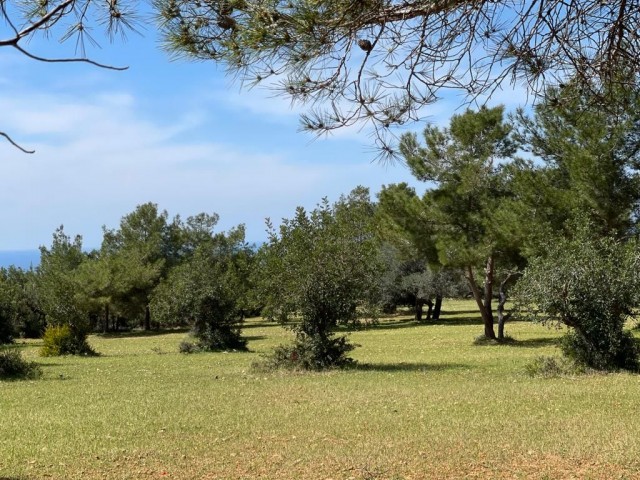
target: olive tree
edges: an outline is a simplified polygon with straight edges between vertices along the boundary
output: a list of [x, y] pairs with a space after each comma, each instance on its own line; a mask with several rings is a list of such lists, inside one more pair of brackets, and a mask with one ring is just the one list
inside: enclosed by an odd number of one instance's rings
[[570, 329], [561, 342], [564, 354], [581, 364], [597, 369], [618, 369], [639, 370], [638, 348], [630, 332], [625, 330], [625, 323], [633, 314], [638, 304], [638, 290], [640, 286], [640, 253], [636, 242], [626, 244], [608, 237], [594, 237], [591, 232], [592, 227], [582, 226], [574, 238], [558, 238], [548, 244], [546, 253], [532, 259], [515, 288], [515, 296], [522, 316], [546, 323], [564, 325]]
[[373, 205], [370, 201], [368, 189], [359, 187], [332, 205], [325, 199], [311, 213], [299, 206], [293, 219], [285, 219], [277, 230], [269, 223], [269, 242], [261, 251], [260, 293], [265, 306], [263, 313], [266, 317], [287, 324], [296, 334], [294, 346], [281, 348], [276, 352], [277, 362], [308, 369], [320, 369], [348, 364], [350, 360], [346, 355], [353, 347], [344, 336], [335, 336], [338, 325], [357, 323], [364, 316], [371, 316], [379, 275], [378, 248], [373, 229]]
[[174, 267], [153, 292], [150, 307], [157, 320], [163, 324], [186, 324], [190, 326], [197, 343], [184, 342], [181, 347], [183, 351], [202, 350], [208, 351], [233, 349], [241, 350], [246, 348], [246, 340], [241, 337], [240, 332], [248, 290], [249, 273], [253, 252], [244, 240], [244, 227], [240, 226], [225, 233], [210, 235], [201, 240], [185, 261]]

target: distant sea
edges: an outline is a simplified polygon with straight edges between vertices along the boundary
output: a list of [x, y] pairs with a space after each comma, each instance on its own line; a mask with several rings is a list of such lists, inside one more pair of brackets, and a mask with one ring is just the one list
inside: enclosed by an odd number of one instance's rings
[[38, 266], [40, 258], [40, 250], [21, 250], [19, 251], [0, 251], [0, 267], [4, 267], [15, 266], [24, 269], [29, 269], [32, 265], [34, 268]]

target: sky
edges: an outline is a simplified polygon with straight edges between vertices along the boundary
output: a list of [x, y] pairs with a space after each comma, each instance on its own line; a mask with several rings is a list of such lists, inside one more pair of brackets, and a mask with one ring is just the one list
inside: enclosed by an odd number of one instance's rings
[[[311, 209], [326, 195], [332, 202], [358, 185], [368, 186], [374, 196], [381, 186], [404, 181], [422, 189], [403, 165], [376, 163], [371, 138], [354, 127], [320, 139], [299, 131], [299, 108], [263, 89], [241, 90], [216, 63], [172, 60], [162, 48], [152, 25], [148, 25], [141, 36], [130, 34], [126, 43], [101, 41], [101, 48], [90, 48], [89, 57], [103, 63], [130, 67], [121, 73], [84, 64], [54, 64], [37, 62], [7, 48], [0, 48], [0, 130], [8, 133], [23, 146], [37, 151], [30, 156], [0, 141], [0, 250], [31, 250], [51, 243], [52, 232], [62, 224], [69, 235], [82, 234], [86, 249], [100, 247], [103, 226], [116, 229], [121, 218], [144, 202], [155, 202], [172, 217], [177, 214], [184, 218], [202, 212], [220, 214], [219, 231], [245, 223], [249, 242], [265, 241], [265, 217], [270, 217], [276, 224], [283, 218], [291, 218], [297, 205]], [[424, 109], [425, 121], [445, 126], [452, 114], [461, 112], [462, 99], [450, 97]], [[59, 46], [55, 37], [47, 41], [36, 39], [27, 45], [35, 54], [68, 56], [74, 45]], [[512, 91], [500, 92], [490, 103], [506, 103], [508, 108], [516, 107], [523, 98]], [[419, 131], [424, 125], [414, 124], [413, 129]], [[0, 28], [0, 38], [7, 33]]]

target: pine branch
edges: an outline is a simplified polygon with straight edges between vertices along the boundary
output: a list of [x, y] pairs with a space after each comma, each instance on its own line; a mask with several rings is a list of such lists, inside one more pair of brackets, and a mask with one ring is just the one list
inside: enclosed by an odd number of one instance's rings
[[4, 137], [9, 143], [23, 152], [28, 154], [32, 154], [35, 153], [35, 150], [30, 150], [26, 149], [14, 141], [9, 135], [4, 132], [0, 131], [0, 136]]

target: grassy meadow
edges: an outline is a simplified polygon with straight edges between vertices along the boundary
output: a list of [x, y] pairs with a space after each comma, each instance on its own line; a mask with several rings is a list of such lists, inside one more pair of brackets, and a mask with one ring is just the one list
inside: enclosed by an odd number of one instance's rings
[[640, 478], [640, 376], [628, 374], [587, 375], [556, 378], [530, 378], [524, 369], [536, 356], [557, 354], [558, 332], [540, 325], [518, 322], [507, 324], [507, 332], [518, 341], [511, 345], [473, 346], [473, 338], [483, 331], [471, 301], [447, 301], [439, 324], [417, 325], [408, 315], [383, 320], [379, 325], [352, 332], [351, 340], [361, 346], [352, 353], [359, 363], [358, 368], [322, 373], [256, 373], [250, 365], [276, 345], [290, 340], [291, 333], [277, 325], [252, 318], [243, 329], [251, 352], [183, 355], [177, 351], [185, 332], [92, 336], [89, 341], [102, 356], [93, 358], [39, 358], [37, 340], [20, 344], [25, 356], [40, 363], [44, 373], [40, 380], [0, 382], [0, 480], [35, 479], [435, 479], [446, 478], [493, 479], [591, 479]]

